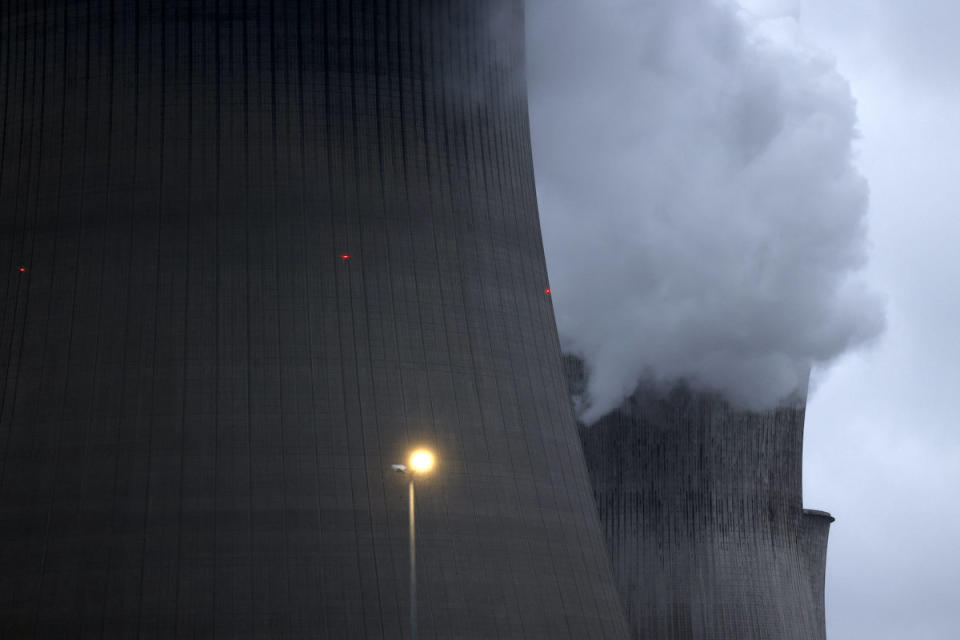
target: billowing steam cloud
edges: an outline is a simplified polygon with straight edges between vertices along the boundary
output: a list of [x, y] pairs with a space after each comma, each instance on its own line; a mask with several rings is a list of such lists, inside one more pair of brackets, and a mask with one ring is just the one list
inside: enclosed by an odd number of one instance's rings
[[883, 302], [856, 279], [864, 263], [867, 186], [851, 162], [856, 110], [847, 85], [828, 59], [802, 44], [790, 14], [758, 17], [729, 2], [714, 0], [527, 0], [528, 70], [535, 163], [548, 262], [563, 347], [584, 359], [590, 380], [581, 418], [590, 423], [618, 405], [645, 377], [666, 383], [683, 378], [697, 388], [720, 391], [739, 405], [757, 409], [771, 406], [805, 383], [810, 366], [829, 362], [838, 355], [877, 336], [883, 328]]

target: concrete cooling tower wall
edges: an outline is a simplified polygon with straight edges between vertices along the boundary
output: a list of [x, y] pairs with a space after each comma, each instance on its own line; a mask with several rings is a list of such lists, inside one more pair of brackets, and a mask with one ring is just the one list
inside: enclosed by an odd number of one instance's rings
[[[618, 409], [591, 426], [580, 429], [601, 521], [634, 638], [647, 640], [824, 640], [824, 587], [827, 540], [831, 515], [802, 509], [801, 466], [805, 396], [777, 410], [754, 412], [736, 410], [718, 396], [678, 388], [668, 391], [643, 385]], [[577, 361], [567, 361], [574, 387], [583, 370]]]
[[404, 638], [408, 628], [406, 484], [387, 470], [417, 444], [435, 448], [440, 465], [418, 490], [420, 632], [422, 638], [626, 638], [627, 630], [605, 551], [562, 371], [535, 201], [524, 86], [522, 0], [49, 0], [6, 0], [0, 12], [0, 638]]

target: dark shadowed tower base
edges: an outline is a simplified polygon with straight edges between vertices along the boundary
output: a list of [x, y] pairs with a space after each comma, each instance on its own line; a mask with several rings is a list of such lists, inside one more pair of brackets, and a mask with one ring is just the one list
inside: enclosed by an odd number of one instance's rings
[[415, 444], [435, 447], [440, 467], [418, 487], [421, 638], [626, 638], [626, 628], [607, 560], [565, 386], [547, 283], [533, 183], [523, 71], [521, 0], [5, 0], [0, 12], [0, 638], [403, 638], [408, 628], [405, 482], [386, 471]]

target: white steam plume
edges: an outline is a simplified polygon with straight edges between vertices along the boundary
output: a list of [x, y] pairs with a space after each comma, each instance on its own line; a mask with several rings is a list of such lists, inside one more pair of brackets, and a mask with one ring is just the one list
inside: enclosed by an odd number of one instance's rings
[[865, 221], [868, 188], [852, 161], [856, 109], [847, 84], [829, 59], [804, 44], [796, 29], [796, 3], [780, 1], [776, 12], [750, 13], [734, 3], [715, 0], [527, 0], [528, 71], [535, 166], [547, 256], [563, 349], [585, 359], [589, 380], [581, 418], [590, 423], [617, 406], [644, 377], [667, 383], [683, 378], [696, 388], [720, 391], [736, 404], [755, 409], [769, 408], [806, 382], [810, 365], [823, 364], [879, 335], [884, 325], [883, 302], [857, 279], [866, 258]]

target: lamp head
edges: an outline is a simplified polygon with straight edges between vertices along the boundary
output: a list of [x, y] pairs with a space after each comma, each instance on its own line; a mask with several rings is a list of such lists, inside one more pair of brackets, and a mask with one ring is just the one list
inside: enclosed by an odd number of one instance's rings
[[435, 462], [433, 453], [425, 449], [418, 449], [411, 454], [408, 467], [417, 473], [426, 473], [432, 470]]

